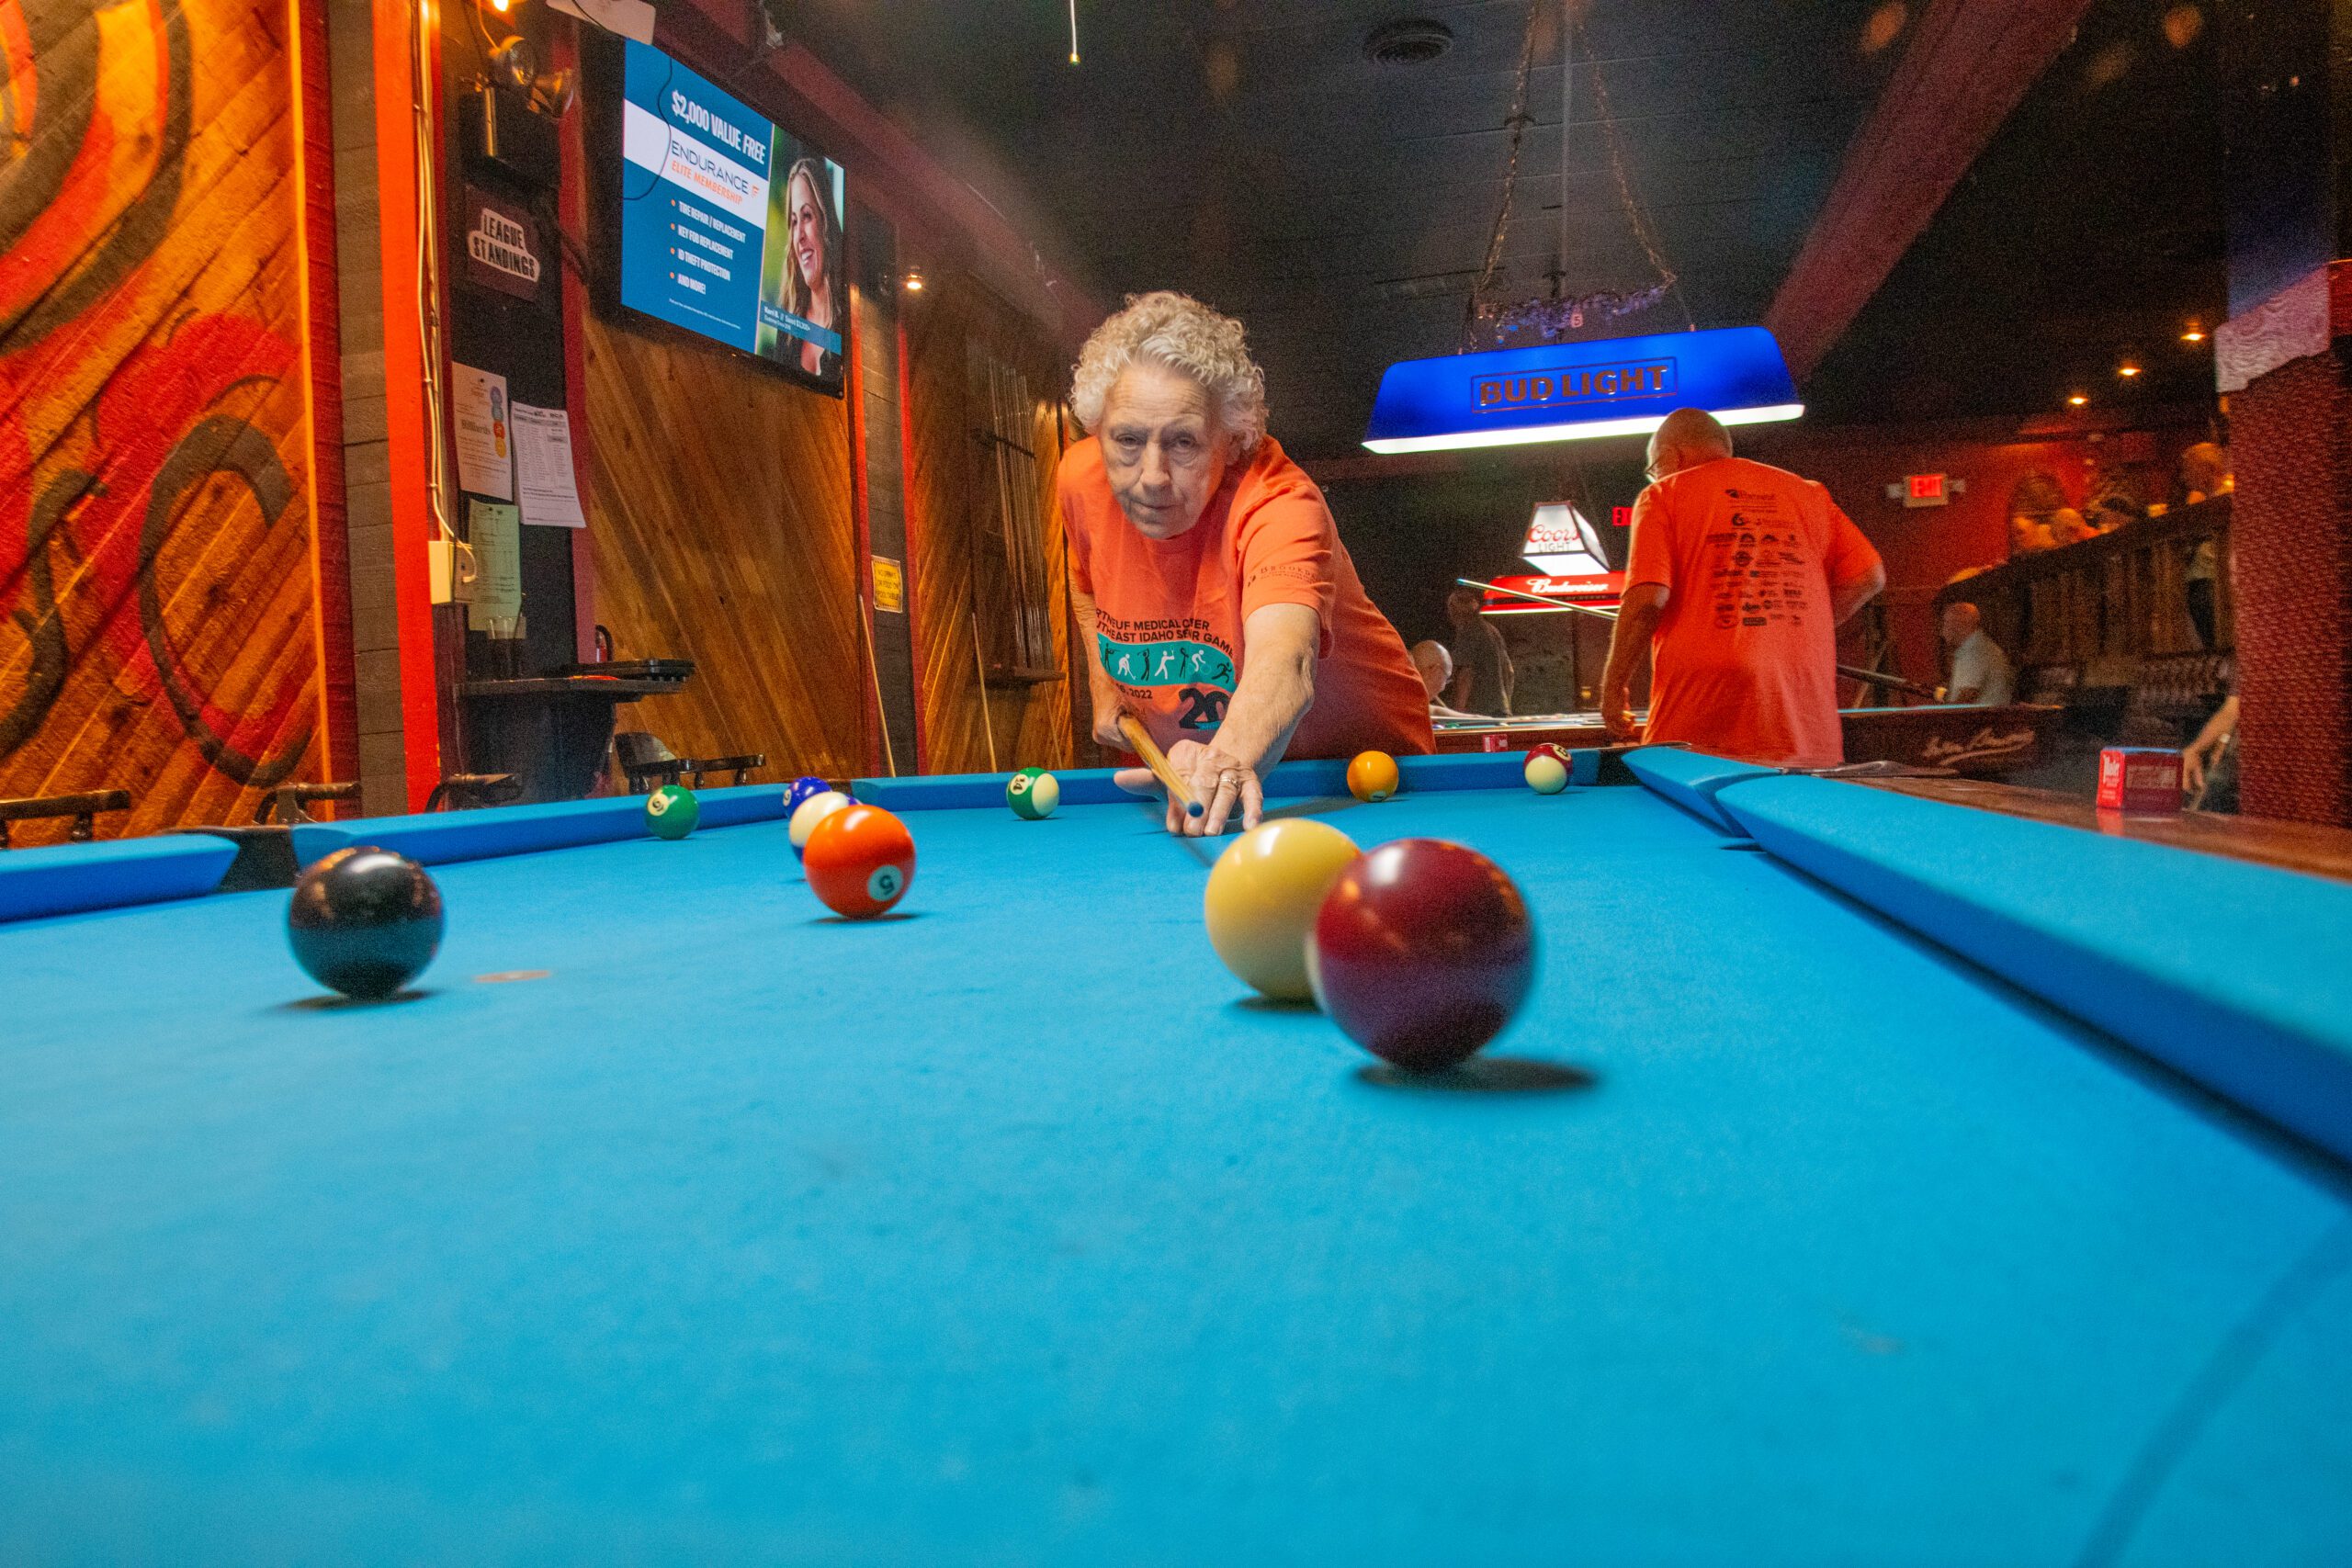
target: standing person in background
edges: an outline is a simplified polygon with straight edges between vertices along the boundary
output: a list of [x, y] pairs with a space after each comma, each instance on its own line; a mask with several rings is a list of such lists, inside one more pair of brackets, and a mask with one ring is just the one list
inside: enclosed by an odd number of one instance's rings
[[1670, 413], [1649, 443], [1649, 484], [1635, 502], [1626, 586], [1603, 680], [1601, 711], [1612, 739], [1629, 740], [1638, 734], [1626, 700], [1643, 651], [1655, 660], [1647, 741], [1686, 743], [1703, 752], [1775, 766], [1833, 767], [1845, 760], [1837, 698], [1837, 627], [1884, 588], [1885, 575], [1878, 554], [1818, 482], [1733, 455], [1729, 433], [1712, 414], [1689, 407]]
[[2006, 654], [1983, 629], [1979, 606], [1963, 601], [1947, 604], [1939, 620], [1942, 639], [1952, 653], [1946, 701], [1961, 705], [2007, 705], [2014, 700], [2014, 673]]
[[1479, 613], [1483, 596], [1475, 588], [1456, 587], [1447, 596], [1447, 612], [1455, 630], [1450, 651], [1454, 671], [1446, 700], [1456, 710], [1495, 716], [1509, 716], [1515, 672], [1500, 635]]
[[[2213, 649], [2217, 639], [2217, 581], [2219, 571], [2217, 539], [2209, 535], [2193, 548], [2185, 574], [2186, 607], [2203, 647]], [[2184, 452], [2179, 467], [2179, 483], [2183, 505], [2192, 505], [2234, 491], [2228, 450], [2215, 443], [2199, 443]]]

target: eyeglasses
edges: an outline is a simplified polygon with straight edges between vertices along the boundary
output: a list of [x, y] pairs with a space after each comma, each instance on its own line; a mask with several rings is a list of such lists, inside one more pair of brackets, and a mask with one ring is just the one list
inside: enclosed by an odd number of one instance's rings
[[1645, 464], [1643, 471], [1647, 480], [1655, 483], [1663, 477], [1660, 470], [1660, 462], [1657, 459], [1652, 459]]

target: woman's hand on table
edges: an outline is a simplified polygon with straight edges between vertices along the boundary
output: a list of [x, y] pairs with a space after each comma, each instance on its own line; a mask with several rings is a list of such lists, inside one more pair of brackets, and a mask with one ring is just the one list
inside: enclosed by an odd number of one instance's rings
[[[1213, 745], [1187, 739], [1176, 742], [1166, 750], [1170, 769], [1185, 782], [1204, 808], [1202, 817], [1190, 817], [1175, 800], [1168, 800], [1166, 824], [1170, 834], [1217, 837], [1236, 817], [1244, 830], [1260, 825], [1263, 810], [1263, 786], [1257, 772]], [[1122, 769], [1114, 776], [1114, 784], [1132, 794], [1151, 795], [1160, 788], [1157, 777], [1147, 768]]]

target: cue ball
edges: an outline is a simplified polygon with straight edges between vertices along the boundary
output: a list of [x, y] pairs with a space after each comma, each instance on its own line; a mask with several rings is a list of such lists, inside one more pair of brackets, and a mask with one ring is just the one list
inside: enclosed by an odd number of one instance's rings
[[785, 793], [785, 816], [787, 821], [808, 799], [829, 791], [831, 787], [824, 779], [811, 775], [804, 775], [795, 779]]
[[647, 798], [645, 811], [648, 828], [654, 836], [666, 840], [682, 840], [692, 832], [698, 822], [699, 809], [697, 797], [691, 790], [676, 785], [666, 785], [653, 791]]
[[1007, 805], [1015, 815], [1024, 819], [1035, 820], [1050, 817], [1057, 807], [1060, 791], [1058, 781], [1051, 773], [1033, 767], [1023, 769], [1014, 774], [1008, 784], [1006, 792]]
[[807, 798], [792, 814], [787, 828], [788, 837], [797, 858], [805, 858], [805, 849], [810, 835], [820, 820], [851, 804], [850, 797], [839, 792], [827, 790]]
[[1493, 861], [1467, 846], [1430, 839], [1404, 839], [1379, 846], [1343, 868], [1318, 908], [1306, 947], [1309, 976], [1316, 1001], [1351, 1038], [1377, 1055], [1410, 1072], [1438, 1071], [1465, 1061], [1504, 1029], [1524, 1000], [1534, 974], [1535, 941], [1532, 919], [1520, 890]]
[[289, 943], [300, 965], [317, 982], [349, 998], [374, 999], [393, 996], [425, 968], [437, 950], [446, 923], [438, 887], [420, 865], [404, 856], [372, 846], [340, 848], [313, 863], [298, 879], [287, 916]]
[[1570, 780], [1571, 762], [1565, 750], [1554, 743], [1544, 743], [1531, 749], [1526, 754], [1523, 765], [1523, 776], [1530, 788], [1541, 795], [1555, 795], [1564, 791]]
[[1296, 1001], [1310, 998], [1304, 942], [1322, 898], [1340, 872], [1358, 856], [1357, 845], [1339, 829], [1311, 818], [1292, 818], [1267, 822], [1243, 834], [1223, 852], [1212, 871], [1204, 895], [1206, 932], [1218, 957], [1236, 976], [1268, 997]]
[[804, 857], [808, 884], [820, 899], [837, 913], [853, 919], [871, 919], [891, 908], [910, 887], [915, 873], [915, 846], [906, 825], [896, 816], [876, 806], [854, 804], [821, 816], [808, 837]]
[[1350, 792], [1360, 801], [1374, 803], [1385, 801], [1397, 792], [1400, 780], [1398, 765], [1393, 757], [1380, 750], [1367, 750], [1358, 754], [1350, 763], [1346, 777]]

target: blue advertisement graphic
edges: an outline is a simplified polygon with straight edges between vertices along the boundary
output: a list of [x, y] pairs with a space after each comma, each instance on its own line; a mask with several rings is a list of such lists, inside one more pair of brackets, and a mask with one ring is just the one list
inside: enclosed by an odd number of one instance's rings
[[745, 105], [661, 51], [631, 40], [626, 46], [622, 118], [619, 294], [622, 304], [737, 348], [790, 365], [824, 384], [839, 386], [846, 315], [840, 218], [845, 191], [841, 166], [812, 153]]

